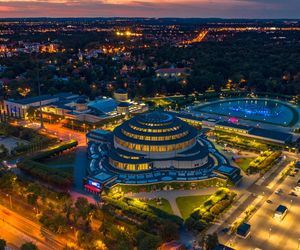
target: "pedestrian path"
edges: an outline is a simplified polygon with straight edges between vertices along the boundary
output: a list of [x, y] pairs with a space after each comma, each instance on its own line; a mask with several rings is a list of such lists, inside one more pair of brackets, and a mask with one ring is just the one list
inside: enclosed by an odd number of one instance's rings
[[212, 187], [210, 188], [205, 188], [198, 190], [166, 190], [151, 192], [143, 192], [131, 194], [129, 195], [127, 194], [128, 197], [144, 199], [164, 198], [164, 199], [168, 200], [170, 204], [174, 214], [180, 217], [182, 217], [180, 211], [177, 206], [176, 199], [178, 197], [193, 196], [206, 195], [210, 195], [217, 191], [218, 187]]

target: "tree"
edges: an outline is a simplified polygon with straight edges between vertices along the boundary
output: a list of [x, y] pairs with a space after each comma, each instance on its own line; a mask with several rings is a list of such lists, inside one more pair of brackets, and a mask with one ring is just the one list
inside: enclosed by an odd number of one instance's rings
[[161, 239], [157, 236], [152, 235], [148, 235], [142, 239], [141, 240], [138, 246], [138, 249], [141, 250], [156, 250], [159, 246], [161, 243]]
[[163, 242], [168, 242], [173, 240], [178, 239], [179, 235], [178, 227], [177, 224], [176, 224], [172, 222], [165, 222], [160, 228], [160, 235], [162, 238]]
[[215, 233], [211, 235], [209, 234], [210, 235], [205, 235], [205, 236], [201, 238], [203, 239], [199, 241], [199, 245], [201, 246], [201, 249], [208, 250], [214, 250], [219, 244], [219, 242], [218, 237], [216, 233]]
[[23, 250], [38, 250], [37, 246], [31, 242], [26, 242], [28, 243], [24, 243], [21, 247], [20, 249]]
[[0, 239], [0, 250], [5, 250], [6, 245], [6, 241], [4, 239]]
[[27, 109], [27, 115], [29, 118], [30, 119], [34, 119], [36, 115], [36, 108], [35, 108], [31, 106]]
[[33, 193], [34, 194], [28, 194], [27, 196], [27, 200], [28, 204], [35, 206], [37, 206], [38, 195], [37, 195]]

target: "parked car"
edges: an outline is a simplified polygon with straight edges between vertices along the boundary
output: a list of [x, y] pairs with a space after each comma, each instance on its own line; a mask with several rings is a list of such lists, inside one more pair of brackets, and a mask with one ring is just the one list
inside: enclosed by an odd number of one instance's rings
[[289, 193], [289, 195], [297, 197], [298, 195], [296, 193], [292, 191], [292, 192]]

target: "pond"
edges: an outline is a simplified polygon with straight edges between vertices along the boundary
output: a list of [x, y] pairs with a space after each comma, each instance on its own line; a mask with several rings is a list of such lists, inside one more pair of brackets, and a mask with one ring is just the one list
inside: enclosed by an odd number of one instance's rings
[[298, 113], [297, 109], [290, 105], [280, 101], [265, 99], [239, 99], [235, 100], [231, 100], [219, 101], [197, 107], [195, 110], [206, 113], [210, 113], [227, 116], [240, 118], [262, 122], [272, 123], [273, 124], [285, 126], [291, 126], [298, 121]]

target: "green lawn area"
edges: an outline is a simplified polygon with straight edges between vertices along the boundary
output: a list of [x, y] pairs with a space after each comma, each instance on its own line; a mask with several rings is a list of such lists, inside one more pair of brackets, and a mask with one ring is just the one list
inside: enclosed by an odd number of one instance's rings
[[72, 153], [64, 154], [63, 154], [59, 156], [52, 159], [46, 161], [45, 164], [49, 166], [59, 167], [60, 166], [70, 166], [70, 167], [74, 165], [75, 161], [76, 153], [74, 152], [70, 152]]
[[44, 164], [45, 164], [50, 168], [54, 168], [58, 171], [60, 171], [66, 173], [72, 177], [73, 175], [74, 170], [74, 166], [76, 154], [75, 152], [71, 152], [69, 153], [63, 154], [59, 156], [49, 160], [45, 161]]
[[250, 162], [254, 160], [256, 158], [251, 158], [252, 157], [248, 158], [241, 158], [235, 163], [245, 172], [246, 172], [249, 166]]
[[153, 206], [158, 208], [168, 213], [173, 214], [173, 211], [170, 204], [168, 200], [161, 198], [163, 199], [159, 199], [161, 200], [161, 204], [157, 204], [157, 201], [153, 199], [154, 200], [150, 200], [144, 202], [146, 203]]
[[178, 208], [179, 209], [183, 219], [186, 219], [192, 213], [194, 209], [198, 207], [210, 197], [210, 195], [203, 195], [199, 196], [192, 196], [178, 197], [177, 196], [176, 201]]

